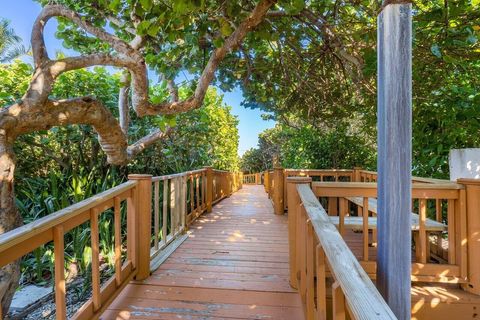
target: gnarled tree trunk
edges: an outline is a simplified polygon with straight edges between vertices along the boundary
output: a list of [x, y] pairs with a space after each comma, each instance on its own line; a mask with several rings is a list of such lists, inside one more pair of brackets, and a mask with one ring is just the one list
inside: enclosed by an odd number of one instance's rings
[[[22, 225], [22, 220], [19, 212], [15, 205], [14, 184], [15, 156], [13, 152], [13, 138], [7, 136], [7, 131], [0, 129], [0, 234], [15, 229]], [[0, 269], [0, 292], [1, 302], [0, 306], [3, 311], [2, 314], [6, 315], [20, 278], [20, 262], [19, 260], [5, 266]]]

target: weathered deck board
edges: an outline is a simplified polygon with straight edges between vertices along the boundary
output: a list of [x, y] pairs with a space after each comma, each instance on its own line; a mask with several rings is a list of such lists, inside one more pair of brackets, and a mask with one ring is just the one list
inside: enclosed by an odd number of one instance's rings
[[215, 206], [212, 213], [202, 216], [191, 227], [189, 237], [147, 280], [130, 283], [103, 315], [101, 319], [299, 319], [303, 319], [303, 311], [299, 295], [288, 284], [288, 248], [287, 217], [274, 215], [272, 206], [261, 186], [246, 186], [241, 190]]

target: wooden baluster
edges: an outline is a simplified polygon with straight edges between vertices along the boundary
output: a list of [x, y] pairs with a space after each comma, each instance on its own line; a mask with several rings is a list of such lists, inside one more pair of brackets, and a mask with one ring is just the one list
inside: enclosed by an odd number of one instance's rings
[[307, 319], [313, 319], [315, 314], [315, 279], [314, 281], [315, 273], [315, 252], [314, 235], [314, 231], [312, 225], [310, 221], [308, 221], [307, 226], [307, 231], [306, 254], [306, 299]]
[[187, 210], [187, 205], [186, 201], [187, 197], [187, 179], [186, 175], [181, 177], [182, 192], [181, 203], [181, 227], [183, 230], [186, 226]]
[[206, 180], [206, 175], [204, 171], [202, 174], [202, 210], [205, 210], [206, 208], [206, 190], [207, 192], [206, 185], [207, 185]]
[[159, 250], [159, 181], [155, 181], [154, 186], [154, 246], [155, 250]]
[[94, 311], [99, 310], [101, 306], [100, 285], [100, 272], [99, 253], [100, 255], [99, 246], [99, 235], [98, 216], [99, 214], [98, 209], [94, 208], [90, 210], [91, 237], [92, 257], [92, 295], [93, 307]]
[[[65, 283], [64, 258], [64, 231], [63, 226], [60, 225], [53, 228], [54, 252], [54, 260], [55, 282], [55, 296], [56, 318], [58, 320], [62, 320], [66, 319], [66, 301], [65, 297], [66, 291]], [[0, 305], [0, 310], [2, 309]]]
[[190, 177], [190, 206], [192, 217], [193, 220], [194, 218], [194, 199], [194, 179], [192, 174]]
[[138, 196], [138, 185], [133, 190], [130, 197], [127, 198], [127, 260], [132, 263], [133, 268], [137, 268], [137, 252], [135, 238], [136, 240], [136, 209], [135, 207], [136, 199]]
[[207, 213], [213, 212], [212, 211], [212, 202], [214, 199], [213, 192], [213, 181], [214, 177], [213, 175], [213, 171], [211, 167], [205, 167], [206, 171], [206, 207]]
[[345, 320], [346, 318], [345, 297], [340, 286], [338, 282], [335, 282], [332, 286], [332, 291], [333, 307], [332, 305], [333, 311], [332, 309], [333, 320]]
[[163, 182], [163, 205], [162, 216], [163, 214], [162, 221], [162, 240], [164, 245], [165, 245], [167, 241], [168, 231], [168, 181], [166, 178]]
[[427, 234], [425, 226], [427, 210], [427, 200], [425, 199], [420, 199], [419, 202], [419, 243], [416, 245], [419, 245], [420, 249], [419, 263], [426, 263], [427, 261]]
[[196, 192], [196, 200], [198, 216], [200, 213], [200, 180], [199, 176], [196, 176], [196, 184], [195, 188]]
[[121, 203], [119, 198], [115, 196], [114, 201], [114, 235], [115, 249], [114, 247], [115, 255], [115, 278], [117, 287], [121, 285], [122, 280], [121, 273], [121, 265], [122, 267], [121, 258], [121, 247], [122, 243], [121, 234]]
[[337, 216], [338, 212], [337, 206], [338, 200], [338, 198], [336, 197], [329, 197], [328, 202], [328, 215], [331, 216]]
[[175, 178], [174, 178], [170, 180], [170, 232], [173, 238], [175, 235], [176, 223], [175, 219], [176, 213], [176, 194], [177, 192], [176, 187]]
[[316, 248], [316, 267], [317, 283], [316, 281], [317, 287], [317, 320], [327, 320], [326, 291], [326, 271], [325, 254], [320, 244], [318, 244]]
[[455, 264], [456, 262], [456, 250], [455, 237], [456, 239], [455, 232], [455, 206], [454, 204], [455, 200], [451, 199], [449, 199], [447, 205], [447, 225], [448, 231], [447, 229], [448, 235], [448, 263], [451, 264]]
[[369, 230], [368, 226], [369, 212], [369, 201], [368, 197], [364, 197], [363, 200], [363, 209], [365, 213], [363, 216], [363, 259], [364, 261], [368, 261], [369, 257]]
[[345, 232], [344, 223], [345, 214], [346, 208], [346, 204], [345, 206], [346, 199], [344, 198], [339, 198], [339, 233], [343, 236]]
[[[435, 254], [439, 255], [439, 256], [443, 257], [444, 253], [445, 253], [443, 249], [442, 242], [442, 234], [443, 233], [440, 232], [436, 233], [436, 247]], [[435, 199], [436, 208], [435, 209], [436, 221], [441, 222], [442, 222], [443, 219], [442, 214], [442, 199]]]

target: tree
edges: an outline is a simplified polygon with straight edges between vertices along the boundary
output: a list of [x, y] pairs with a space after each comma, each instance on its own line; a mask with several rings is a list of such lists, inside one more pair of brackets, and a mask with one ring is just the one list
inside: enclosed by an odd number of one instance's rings
[[22, 39], [18, 36], [10, 26], [10, 22], [6, 19], [0, 18], [0, 63], [4, 63], [12, 60], [26, 53], [26, 49], [21, 43]]
[[[275, 0], [262, 0], [254, 6], [248, 3], [242, 7], [237, 7], [238, 14], [228, 20], [217, 20], [218, 9], [216, 3], [192, 1], [188, 0], [157, 3], [150, 0], [142, 1], [117, 1], [112, 2], [64, 1], [60, 4], [46, 4], [33, 25], [31, 41], [34, 66], [33, 74], [27, 90], [20, 100], [4, 108], [0, 114], [0, 232], [6, 232], [23, 224], [15, 204], [13, 181], [16, 161], [13, 146], [16, 139], [22, 135], [55, 127], [76, 124], [92, 126], [97, 134], [102, 150], [106, 153], [108, 162], [114, 164], [124, 164], [155, 142], [168, 136], [169, 129], [153, 131], [129, 145], [128, 137], [128, 100], [130, 96], [132, 107], [138, 117], [174, 114], [200, 108], [220, 62], [238, 48], [248, 33], [262, 21]], [[56, 100], [51, 94], [57, 79], [66, 72], [90, 67], [97, 65], [117, 67], [127, 71], [121, 81], [123, 85], [119, 94], [119, 120], [95, 97], [87, 96]], [[178, 66], [178, 47], [185, 43], [186, 38], [190, 43], [209, 40], [211, 53], [207, 63], [196, 61], [192, 66], [204, 65], [193, 94], [184, 100], [178, 100], [172, 80]], [[60, 19], [59, 36], [64, 37], [66, 47], [72, 47], [80, 52], [81, 56], [52, 59], [48, 56], [43, 35], [44, 27], [51, 18]], [[2, 309], [7, 311], [19, 277], [19, 262], [4, 267], [0, 272], [0, 288]], [[159, 100], [157, 96], [150, 95], [147, 72], [147, 64], [165, 78], [171, 89], [170, 101]], [[107, 21], [115, 32], [109, 33], [105, 27]], [[189, 67], [180, 63], [181, 68]]]

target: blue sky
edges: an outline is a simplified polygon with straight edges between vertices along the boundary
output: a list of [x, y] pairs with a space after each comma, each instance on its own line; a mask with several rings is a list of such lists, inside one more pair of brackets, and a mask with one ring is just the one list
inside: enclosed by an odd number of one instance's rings
[[[228, 92], [224, 94], [224, 99], [226, 103], [232, 107], [232, 113], [238, 116], [240, 122], [238, 127], [240, 135], [239, 150], [240, 156], [248, 149], [257, 145], [258, 137], [259, 133], [268, 128], [272, 128], [276, 124], [272, 121], [265, 121], [261, 119], [262, 112], [258, 110], [253, 110], [245, 108], [239, 105], [243, 99], [241, 90], [238, 89], [232, 92]], [[31, 0], [17, 0], [13, 1], [1, 0], [0, 17], [6, 18], [11, 21], [11, 25], [19, 36], [24, 40], [26, 46], [28, 47], [33, 23], [41, 8], [39, 4]], [[54, 56], [56, 51], [62, 51], [68, 54], [73, 53], [62, 47], [61, 42], [54, 37], [56, 26], [56, 22], [51, 20], [45, 29], [46, 44], [50, 55]]]

